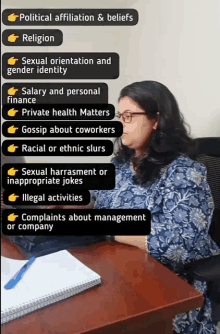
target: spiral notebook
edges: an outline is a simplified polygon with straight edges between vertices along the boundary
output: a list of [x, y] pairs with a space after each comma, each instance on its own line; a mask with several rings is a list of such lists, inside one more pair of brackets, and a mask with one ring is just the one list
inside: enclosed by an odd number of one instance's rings
[[79, 293], [101, 283], [101, 277], [74, 257], [68, 251], [64, 250], [37, 258], [14, 288], [7, 290], [4, 287], [7, 282], [16, 274], [27, 261], [28, 260], [17, 260], [11, 259], [1, 256], [1, 324], [6, 323], [21, 316]]

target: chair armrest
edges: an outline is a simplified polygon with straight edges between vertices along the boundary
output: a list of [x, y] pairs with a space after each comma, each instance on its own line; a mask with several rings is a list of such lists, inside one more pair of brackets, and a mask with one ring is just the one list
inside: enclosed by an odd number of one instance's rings
[[184, 271], [191, 277], [201, 281], [212, 281], [219, 280], [220, 278], [220, 253], [219, 255], [210, 257], [209, 258], [201, 259], [195, 261], [189, 264], [184, 267]]

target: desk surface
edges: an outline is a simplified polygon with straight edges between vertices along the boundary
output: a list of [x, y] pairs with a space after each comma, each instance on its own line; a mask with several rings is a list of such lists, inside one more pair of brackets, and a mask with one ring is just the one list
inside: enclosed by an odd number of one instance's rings
[[[81, 249], [70, 248], [69, 251], [82, 262], [101, 275], [102, 279], [101, 285], [47, 307], [31, 313], [23, 317], [2, 325], [2, 334], [14, 333], [18, 334], [53, 333], [67, 333], [75, 334], [82, 333], [120, 333], [135, 330], [135, 333], [146, 333], [146, 327], [153, 326], [157, 323], [165, 324], [167, 319], [167, 334], [171, 332], [168, 326], [172, 326], [172, 316], [203, 305], [203, 298], [201, 294], [143, 251], [135, 247], [117, 243], [100, 243]], [[2, 238], [2, 255], [19, 259], [24, 258], [18, 250], [6, 239]]]

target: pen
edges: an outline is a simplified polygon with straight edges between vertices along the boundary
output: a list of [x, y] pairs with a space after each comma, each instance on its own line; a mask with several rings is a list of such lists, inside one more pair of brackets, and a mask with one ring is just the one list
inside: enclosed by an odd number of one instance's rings
[[31, 257], [27, 263], [14, 275], [12, 279], [10, 279], [8, 283], [3, 287], [6, 289], [10, 289], [14, 287], [22, 278], [25, 272], [29, 269], [31, 265], [35, 260], [36, 259], [35, 257]]

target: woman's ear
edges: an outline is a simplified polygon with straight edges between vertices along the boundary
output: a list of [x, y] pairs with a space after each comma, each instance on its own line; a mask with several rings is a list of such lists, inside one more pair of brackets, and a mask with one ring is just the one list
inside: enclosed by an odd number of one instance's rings
[[156, 130], [158, 125], [158, 121], [157, 123], [156, 121], [153, 127], [154, 130]]
[[155, 122], [153, 126], [153, 129], [156, 130], [159, 124], [159, 113], [158, 111], [157, 116], [155, 120]]

